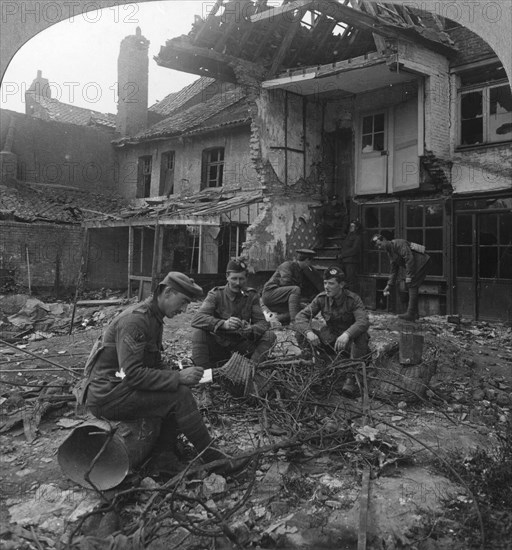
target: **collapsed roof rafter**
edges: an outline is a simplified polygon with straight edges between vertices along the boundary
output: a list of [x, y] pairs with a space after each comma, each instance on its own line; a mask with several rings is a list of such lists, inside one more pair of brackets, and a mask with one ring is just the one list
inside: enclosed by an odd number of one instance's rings
[[246, 63], [243, 72], [248, 70], [258, 77], [268, 78], [282, 70], [326, 64], [386, 49], [388, 41], [404, 41], [415, 42], [445, 55], [453, 55], [454, 49], [446, 35], [437, 28], [425, 27], [421, 19], [404, 7], [383, 3], [369, 3], [364, 0], [286, 0], [279, 7], [269, 7], [264, 0], [218, 0], [207, 17], [196, 21], [188, 35], [168, 40], [155, 59], [159, 65], [204, 76], [209, 76], [231, 82], [237, 82], [237, 71], [240, 63]]

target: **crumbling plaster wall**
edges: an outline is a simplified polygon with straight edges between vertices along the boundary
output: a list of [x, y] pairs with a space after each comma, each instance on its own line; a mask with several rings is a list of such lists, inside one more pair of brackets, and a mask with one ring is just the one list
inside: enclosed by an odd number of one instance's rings
[[264, 165], [270, 164], [279, 183], [286, 187], [292, 187], [303, 180], [309, 183], [314, 194], [320, 191], [318, 186], [320, 181], [319, 170], [321, 163], [321, 142], [322, 106], [319, 101], [312, 101], [308, 98], [277, 89], [275, 90], [262, 90], [256, 100], [257, 108], [257, 118], [255, 122], [258, 128], [257, 134], [260, 142], [260, 154]]
[[318, 214], [318, 208], [312, 208], [300, 197], [289, 197], [273, 197], [266, 200], [266, 205], [252, 225], [248, 228], [246, 242], [244, 246], [244, 254], [249, 260], [249, 265], [257, 271], [274, 270], [281, 262], [293, 258], [295, 250], [299, 248], [313, 248], [319, 245], [318, 236], [320, 232], [320, 220]]
[[197, 193], [201, 188], [201, 178], [202, 156], [203, 150], [214, 147], [225, 147], [224, 182], [223, 188], [228, 189], [253, 189], [260, 186], [258, 176], [250, 156], [249, 142], [250, 138], [250, 131], [248, 127], [232, 129], [228, 132], [211, 133], [190, 138], [172, 139], [161, 141], [149, 141], [134, 145], [129, 145], [119, 149], [118, 154], [120, 169], [121, 193], [127, 198], [135, 198], [137, 188], [138, 158], [147, 155], [152, 155], [151, 196], [159, 196], [161, 163], [162, 153], [175, 150], [174, 194], [190, 194]]

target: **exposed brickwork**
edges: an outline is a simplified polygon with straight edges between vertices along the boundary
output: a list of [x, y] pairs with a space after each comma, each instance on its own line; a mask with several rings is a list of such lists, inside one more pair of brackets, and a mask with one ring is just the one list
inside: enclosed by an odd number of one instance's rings
[[75, 226], [62, 226], [47, 224], [8, 222], [0, 222], [0, 268], [14, 270], [16, 284], [28, 287], [27, 250], [30, 267], [31, 283], [32, 288], [49, 288], [60, 289], [74, 286], [80, 263], [82, 236], [82, 228]]
[[454, 42], [458, 52], [451, 62], [452, 66], [479, 61], [496, 55], [490, 46], [480, 37], [465, 27], [458, 27], [447, 31]]

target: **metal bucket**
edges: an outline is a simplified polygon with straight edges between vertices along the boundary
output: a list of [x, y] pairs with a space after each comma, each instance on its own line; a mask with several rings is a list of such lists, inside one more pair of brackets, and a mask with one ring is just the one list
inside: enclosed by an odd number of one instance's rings
[[[86, 488], [91, 488], [91, 484], [86, 481], [85, 476], [90, 469], [94, 458], [101, 452], [92, 469], [89, 473], [89, 479], [95, 487], [101, 490], [106, 490], [115, 487], [121, 483], [129, 472], [143, 461], [150, 453], [160, 433], [161, 419], [155, 418], [145, 418], [130, 422], [109, 422], [98, 420], [87, 422], [77, 427], [61, 445], [58, 450], [58, 462], [64, 474], [73, 481]], [[103, 445], [108, 441], [103, 451]]]

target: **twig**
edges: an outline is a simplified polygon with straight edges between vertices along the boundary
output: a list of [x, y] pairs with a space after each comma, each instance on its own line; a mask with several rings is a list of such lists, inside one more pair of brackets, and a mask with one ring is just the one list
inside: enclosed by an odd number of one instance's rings
[[[64, 366], [45, 358], [37, 355], [25, 349], [22, 349], [15, 346], [0, 339], [0, 344], [5, 345], [9, 347], [18, 351], [21, 351], [38, 359], [48, 363], [60, 369], [68, 371], [69, 373], [78, 378], [82, 377], [76, 373], [70, 368]], [[5, 372], [7, 371], [2, 371]]]

